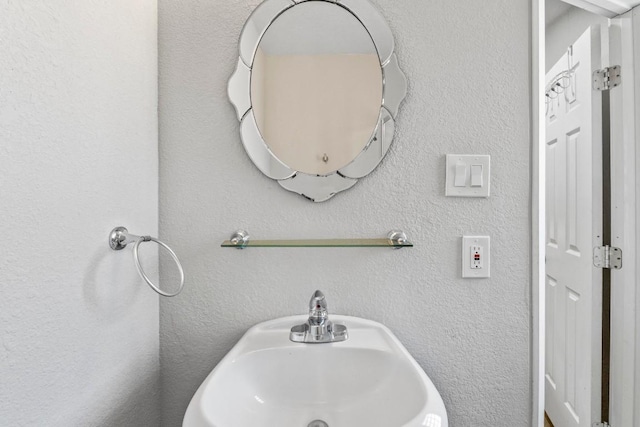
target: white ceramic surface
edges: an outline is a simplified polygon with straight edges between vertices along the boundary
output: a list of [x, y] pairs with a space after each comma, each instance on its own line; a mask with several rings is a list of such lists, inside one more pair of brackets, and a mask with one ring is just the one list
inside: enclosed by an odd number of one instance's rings
[[258, 324], [249, 330], [202, 383], [189, 404], [182, 427], [307, 427], [312, 420], [323, 420], [330, 427], [448, 427], [447, 414], [441, 397], [429, 378], [389, 329], [379, 323], [354, 317], [331, 315], [331, 321], [348, 326], [349, 339], [343, 342], [326, 344], [308, 344], [294, 343], [289, 340], [290, 327], [306, 322], [306, 316], [287, 317]]

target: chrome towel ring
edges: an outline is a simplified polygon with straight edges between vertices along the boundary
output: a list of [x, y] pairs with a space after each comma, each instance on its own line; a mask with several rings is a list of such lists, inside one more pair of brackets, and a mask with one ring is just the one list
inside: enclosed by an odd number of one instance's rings
[[[137, 270], [142, 279], [156, 292], [161, 295], [167, 297], [173, 297], [177, 295], [182, 291], [184, 284], [184, 272], [181, 264], [177, 256], [169, 246], [157, 239], [150, 236], [137, 236], [129, 233], [125, 227], [116, 227], [111, 232], [109, 236], [109, 246], [114, 250], [122, 250], [130, 243], [134, 243], [133, 252], [134, 262]], [[138, 248], [142, 242], [147, 242], [152, 241], [165, 248], [169, 253], [175, 262], [178, 268], [180, 276], [180, 283], [178, 289], [175, 293], [168, 293], [163, 291], [153, 284], [142, 268], [139, 258]]]

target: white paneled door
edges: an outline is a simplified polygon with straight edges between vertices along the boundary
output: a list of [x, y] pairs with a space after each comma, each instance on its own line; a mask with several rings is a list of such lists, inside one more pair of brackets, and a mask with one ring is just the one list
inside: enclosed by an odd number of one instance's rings
[[586, 31], [551, 70], [547, 76], [547, 83], [567, 68], [575, 71], [573, 79], [563, 79], [548, 103], [546, 118], [546, 219], [546, 303], [545, 410], [556, 427], [591, 427], [593, 423], [601, 421], [601, 346], [602, 316], [602, 271], [593, 266], [592, 250], [602, 242], [602, 93], [592, 89], [592, 72], [601, 68], [600, 29], [595, 27]]

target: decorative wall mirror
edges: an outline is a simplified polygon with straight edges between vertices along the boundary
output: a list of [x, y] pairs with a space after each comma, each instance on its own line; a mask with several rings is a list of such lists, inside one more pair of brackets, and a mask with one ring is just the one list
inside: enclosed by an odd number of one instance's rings
[[390, 147], [394, 132], [394, 120], [407, 89], [406, 78], [398, 66], [392, 33], [386, 21], [367, 0], [301, 0], [265, 0], [253, 12], [244, 25], [240, 39], [240, 56], [237, 67], [228, 84], [228, 94], [240, 120], [241, 139], [248, 155], [259, 170], [288, 190], [302, 195], [315, 202], [326, 201], [338, 192], [351, 188], [357, 181], [375, 169]]

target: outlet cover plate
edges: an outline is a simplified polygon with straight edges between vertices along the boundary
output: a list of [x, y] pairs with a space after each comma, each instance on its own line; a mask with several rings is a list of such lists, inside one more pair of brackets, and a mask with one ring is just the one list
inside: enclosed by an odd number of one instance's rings
[[[462, 236], [462, 278], [490, 278], [490, 236]], [[479, 252], [480, 257], [478, 260], [476, 252]], [[477, 247], [481, 249], [478, 251], [473, 250]]]

